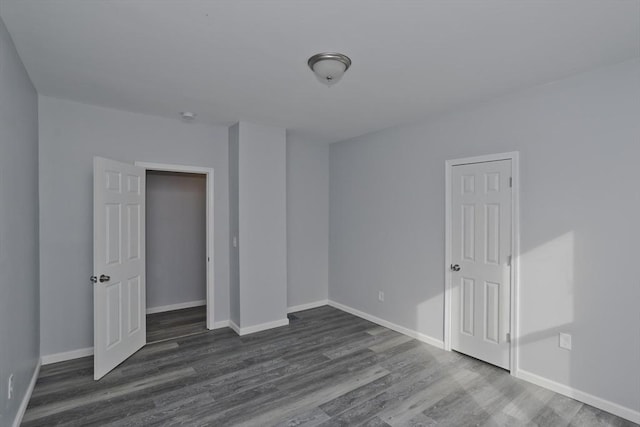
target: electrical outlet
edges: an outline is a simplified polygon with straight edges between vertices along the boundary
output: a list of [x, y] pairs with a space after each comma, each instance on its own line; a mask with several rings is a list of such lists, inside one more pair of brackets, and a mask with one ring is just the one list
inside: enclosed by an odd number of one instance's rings
[[378, 299], [380, 302], [384, 302], [384, 292], [380, 291], [379, 291], [378, 295]]
[[559, 333], [559, 347], [563, 349], [570, 350], [571, 350], [572, 346], [572, 338], [570, 334], [564, 333]]
[[15, 375], [11, 374], [8, 379], [7, 388], [7, 392], [8, 400], [12, 399], [14, 391], [14, 376]]

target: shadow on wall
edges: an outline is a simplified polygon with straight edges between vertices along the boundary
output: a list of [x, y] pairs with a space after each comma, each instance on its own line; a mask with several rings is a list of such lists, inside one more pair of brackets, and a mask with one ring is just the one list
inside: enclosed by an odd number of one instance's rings
[[[520, 368], [532, 361], [538, 365], [547, 366], [547, 371], [534, 373], [567, 385], [572, 386], [571, 351], [559, 348], [559, 333], [572, 334], [574, 325], [575, 283], [574, 256], [574, 234], [572, 231], [561, 235], [520, 254], [520, 276], [527, 278], [520, 283], [520, 323], [519, 327], [521, 336], [517, 338], [520, 354]], [[505, 416], [505, 423], [510, 416], [523, 422], [530, 422], [535, 413], [546, 406], [546, 415], [555, 419], [576, 415], [573, 413], [560, 413], [546, 405], [553, 392], [533, 387], [526, 393], [521, 393], [517, 396], [505, 396], [506, 389], [494, 385], [483, 379], [482, 389], [491, 389], [493, 397], [497, 401], [504, 397], [504, 406], [492, 416]], [[482, 393], [472, 394], [465, 390], [465, 386], [452, 377], [452, 381], [456, 382], [463, 393], [477, 402], [478, 408], [486, 407], [486, 402], [481, 402]], [[417, 305], [417, 314], [416, 318], [419, 323], [424, 321], [423, 308], [427, 304], [423, 303]], [[536, 291], [531, 293], [531, 287], [537, 287]], [[540, 292], [542, 287], [547, 292]], [[581, 407], [576, 404], [576, 411]]]
[[[570, 364], [571, 351], [559, 348], [559, 333], [572, 334], [574, 318], [574, 282], [575, 278], [574, 263], [574, 232], [567, 232], [520, 255], [520, 275], [521, 279], [519, 298], [520, 303], [519, 324], [520, 335], [517, 339], [520, 349], [521, 368], [530, 361], [549, 367], [548, 371], [537, 373], [560, 383], [571, 385]], [[425, 314], [429, 299], [417, 305], [416, 315], [417, 325], [424, 325], [427, 320]], [[442, 298], [438, 295], [431, 298]], [[458, 285], [452, 282], [452, 287]]]
[[[585, 252], [595, 250], [585, 243], [590, 237], [587, 231], [580, 246], [576, 242], [578, 234], [572, 230], [545, 241], [540, 235], [532, 248], [521, 250], [520, 261], [519, 312], [519, 336], [517, 342], [519, 349], [519, 369], [609, 401], [619, 403], [632, 409], [633, 396], [639, 396], [638, 390], [631, 390], [630, 404], [625, 405], [619, 396], [611, 395], [619, 389], [621, 395], [629, 392], [629, 388], [638, 372], [628, 371], [631, 365], [624, 358], [629, 356], [620, 353], [620, 366], [602, 369], [606, 354], [612, 350], [606, 346], [608, 334], [615, 336], [615, 331], [609, 330], [618, 314], [595, 309], [599, 302], [594, 300], [592, 287], [594, 282], [591, 271], [597, 270], [597, 266], [589, 267], [582, 263], [578, 269], [576, 259], [594, 259], [593, 254]], [[560, 333], [571, 335], [572, 349], [560, 348]], [[417, 320], [420, 325], [424, 320], [426, 301], [417, 305]], [[599, 284], [610, 289], [612, 294], [620, 284], [613, 281]], [[592, 327], [594, 323], [603, 323], [600, 329]], [[602, 347], [601, 353], [591, 350], [595, 347]]]
[[575, 295], [575, 241], [574, 232], [570, 231], [522, 253], [520, 259], [519, 328], [518, 342], [520, 354], [520, 368], [525, 370], [530, 366], [537, 368], [543, 367], [546, 372], [534, 372], [545, 377], [564, 384], [571, 385], [571, 351], [559, 347], [559, 333], [573, 334]]

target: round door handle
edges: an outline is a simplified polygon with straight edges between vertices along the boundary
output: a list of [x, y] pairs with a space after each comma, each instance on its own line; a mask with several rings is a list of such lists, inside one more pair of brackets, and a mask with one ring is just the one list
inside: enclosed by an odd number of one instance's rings
[[450, 267], [451, 270], [455, 272], [457, 272], [461, 270], [460, 265], [457, 264], [453, 265], [453, 263]]
[[102, 274], [99, 279], [99, 280], [101, 283], [106, 282], [110, 280], [110, 276], [109, 276]]

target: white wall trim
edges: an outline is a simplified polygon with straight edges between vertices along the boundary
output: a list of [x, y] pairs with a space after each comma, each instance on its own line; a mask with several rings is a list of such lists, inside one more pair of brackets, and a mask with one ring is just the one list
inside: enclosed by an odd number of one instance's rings
[[41, 360], [42, 365], [46, 365], [79, 358], [93, 355], [94, 351], [94, 347], [88, 347], [65, 352], [58, 353], [47, 355], [42, 355]]
[[146, 309], [146, 314], [151, 314], [164, 312], [182, 309], [195, 307], [202, 306], [206, 306], [206, 300], [196, 300], [198, 301], [193, 301], [174, 304], [149, 308]]
[[[520, 369], [511, 371], [514, 376], [518, 378], [587, 404], [631, 421], [640, 424], [640, 412], [634, 410], [567, 386], [553, 381], [532, 373]], [[413, 330], [403, 327], [337, 302], [328, 299], [328, 305], [354, 315], [370, 321], [439, 348], [444, 350], [444, 342]]]
[[519, 290], [520, 282], [519, 278], [520, 250], [519, 198], [520, 190], [519, 161], [519, 151], [449, 160], [445, 161], [445, 266], [444, 323], [444, 349], [451, 352], [451, 283], [452, 275], [449, 267], [452, 262], [451, 243], [452, 235], [450, 218], [452, 210], [451, 203], [451, 178], [453, 166], [502, 160], [511, 160], [512, 174], [512, 263], [510, 276], [511, 280], [511, 306], [510, 331], [511, 335], [510, 352], [510, 372], [514, 375], [518, 371], [519, 355], [518, 337], [520, 336], [519, 323]]
[[210, 331], [215, 328], [214, 315], [214, 296], [215, 292], [214, 269], [215, 260], [214, 251], [214, 169], [212, 168], [184, 165], [155, 163], [135, 161], [134, 165], [148, 170], [165, 171], [183, 173], [193, 173], [206, 175], [206, 192], [207, 196], [206, 209], [206, 269], [207, 283], [206, 294], [207, 316], [207, 327]]
[[[529, 382], [611, 413], [636, 423], [640, 424], [640, 412], [631, 409], [545, 378], [527, 371], [520, 369], [511, 373], [516, 377]], [[289, 308], [298, 311], [306, 309], [305, 307], [313, 305], [311, 308], [327, 305], [359, 317], [408, 336], [441, 349], [444, 349], [444, 342], [416, 331], [393, 323], [329, 299], [316, 302]], [[42, 356], [41, 361], [37, 366], [28, 389], [28, 393], [23, 400], [14, 426], [19, 425], [34, 387], [41, 366], [93, 355], [93, 347]], [[215, 329], [229, 327], [241, 336], [277, 327], [288, 325], [288, 319], [283, 319], [278, 321], [265, 323], [245, 328], [241, 328], [230, 320], [217, 321], [214, 325]], [[298, 307], [304, 307], [299, 310]]]
[[233, 322], [234, 321], [229, 321], [229, 326], [240, 336], [242, 336], [266, 330], [274, 328], [283, 326], [287, 326], [289, 323], [288, 317], [284, 319], [282, 319], [246, 327], [240, 327]]
[[19, 427], [21, 423], [25, 413], [36, 383], [39, 373], [41, 365], [41, 361], [42, 360], [38, 359], [32, 377], [19, 407], [15, 418], [13, 422], [13, 427]]
[[[71, 360], [88, 356], [92, 356], [94, 352], [94, 347], [88, 347], [65, 352], [58, 353], [47, 355], [41, 356], [41, 365], [47, 365], [64, 361]], [[228, 327], [233, 327], [231, 324], [232, 322], [228, 320], [224, 320], [220, 321], [216, 321], [214, 324], [214, 329], [218, 329]]]
[[325, 300], [321, 300], [309, 303], [302, 304], [294, 306], [291, 306], [287, 308], [287, 313], [289, 313], [301, 311], [315, 308], [323, 306], [328, 305], [328, 299], [323, 299]]
[[421, 333], [416, 331], [393, 323], [342, 304], [331, 300], [328, 300], [328, 305], [338, 309], [370, 321], [382, 326], [390, 329], [436, 347], [442, 349], [444, 348], [444, 343], [440, 340]]
[[240, 328], [236, 323], [231, 320], [229, 320], [229, 327], [239, 335], [243, 335], [241, 334], [241, 330]]
[[545, 378], [536, 374], [521, 369], [516, 372], [515, 376], [520, 379], [524, 380], [563, 395], [577, 400], [600, 409], [631, 421], [640, 425], [640, 412], [598, 397], [571, 387]]
[[227, 327], [230, 327], [230, 321], [228, 320], [223, 320], [221, 321], [216, 321], [214, 324], [214, 329], [219, 329]]

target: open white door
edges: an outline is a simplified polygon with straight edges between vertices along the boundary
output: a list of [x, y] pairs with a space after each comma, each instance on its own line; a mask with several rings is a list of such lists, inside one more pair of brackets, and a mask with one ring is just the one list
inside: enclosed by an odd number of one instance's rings
[[103, 158], [94, 157], [94, 274], [92, 278], [94, 289], [94, 379], [98, 380], [146, 344], [145, 299], [145, 170], [139, 167]]
[[452, 265], [451, 348], [458, 351], [506, 369], [510, 369], [510, 310], [511, 292], [510, 273], [512, 218], [511, 159], [458, 165], [452, 168], [451, 204], [452, 244]]

